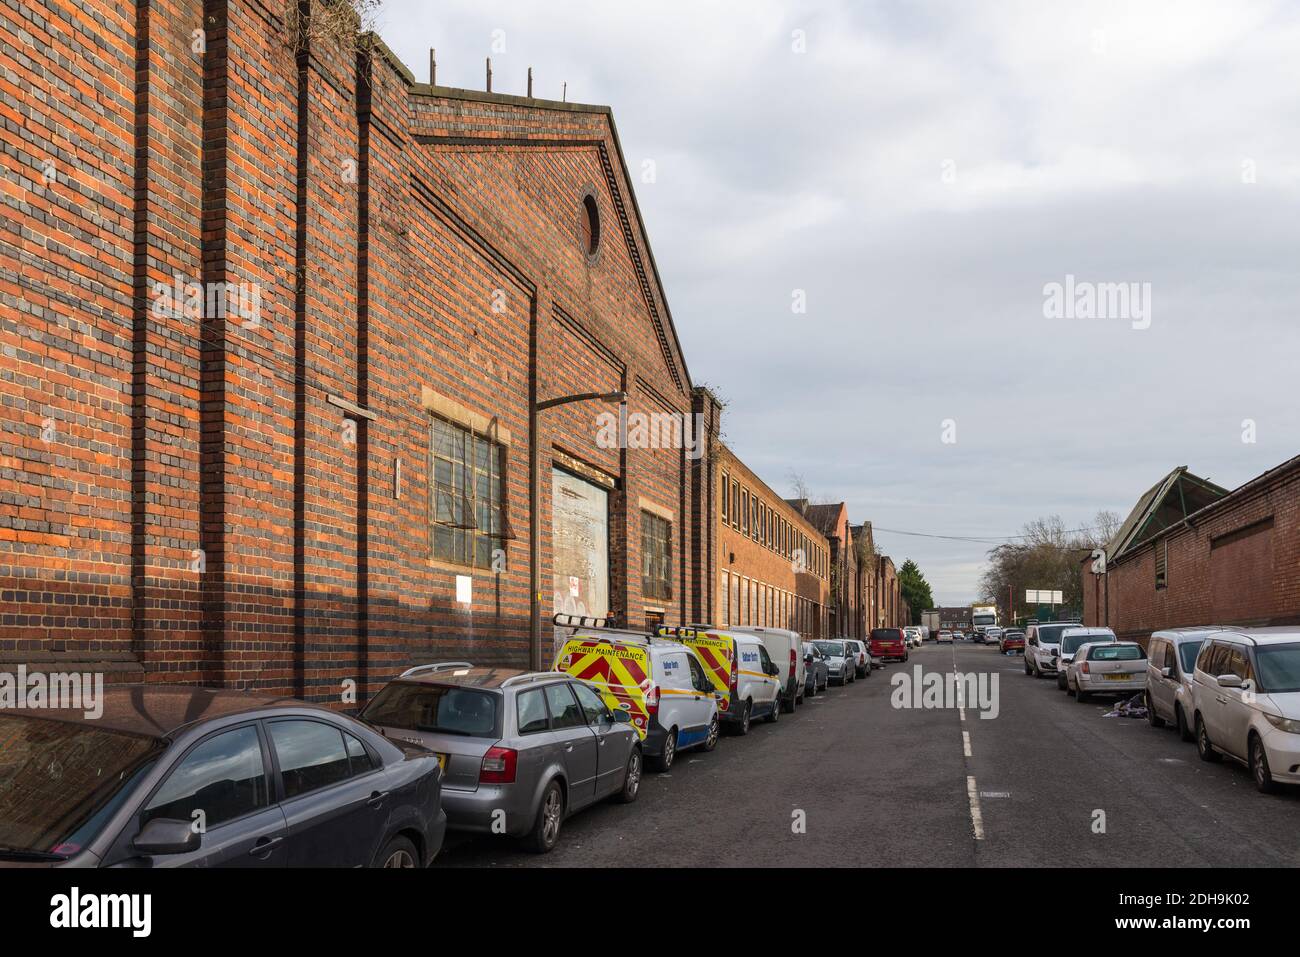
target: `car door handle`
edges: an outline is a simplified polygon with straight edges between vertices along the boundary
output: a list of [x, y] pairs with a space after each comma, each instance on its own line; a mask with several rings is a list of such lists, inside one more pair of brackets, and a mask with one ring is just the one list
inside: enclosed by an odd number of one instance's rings
[[566, 745], [564, 749], [566, 753], [573, 752], [573, 746], [571, 743]]
[[380, 792], [377, 791], [372, 793], [365, 803], [372, 808], [379, 808], [388, 795], [388, 791]]
[[604, 747], [606, 743], [606, 739], [604, 735], [598, 736], [598, 744], [600, 747]]
[[275, 837], [273, 838], [260, 838], [248, 852], [249, 856], [260, 857], [265, 857], [276, 847], [283, 842], [284, 837]]

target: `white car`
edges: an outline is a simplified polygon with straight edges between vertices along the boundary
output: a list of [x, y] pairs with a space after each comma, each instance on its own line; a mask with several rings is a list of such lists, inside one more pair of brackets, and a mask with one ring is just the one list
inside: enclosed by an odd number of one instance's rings
[[1056, 673], [1056, 660], [1059, 654], [1060, 636], [1066, 629], [1081, 627], [1079, 622], [1054, 622], [1030, 625], [1027, 630], [1024, 653], [1024, 663], [1025, 673], [1042, 678]]
[[786, 684], [781, 696], [781, 708], [786, 713], [793, 713], [797, 705], [803, 704], [806, 679], [806, 665], [802, 647], [803, 642], [799, 633], [788, 629], [748, 626], [729, 626], [726, 631], [750, 633], [761, 640], [773, 662], [787, 669]]
[[937, 643], [952, 643], [954, 639], [953, 632], [946, 630], [942, 630], [938, 632], [936, 640]]
[[1233, 629], [1208, 637], [1197, 658], [1192, 683], [1193, 723], [1199, 756], [1206, 761], [1217, 761], [1225, 754], [1248, 765], [1258, 791], [1273, 792], [1278, 783], [1300, 784], [1300, 628]]
[[1068, 629], [1062, 633], [1059, 654], [1056, 665], [1058, 687], [1067, 692], [1066, 670], [1074, 658], [1076, 651], [1086, 643], [1114, 642], [1118, 639], [1110, 628], [1085, 628], [1080, 627]]
[[1203, 644], [1209, 636], [1224, 630], [1223, 626], [1201, 626], [1163, 630], [1153, 633], [1147, 644], [1148, 660], [1146, 702], [1149, 724], [1158, 728], [1173, 723], [1183, 741], [1193, 741], [1192, 704], [1192, 686], [1196, 659]]
[[1146, 672], [1146, 656], [1142, 646], [1135, 642], [1104, 641], [1096, 643], [1085, 643], [1078, 648], [1066, 672], [1067, 689], [1079, 703], [1086, 703], [1094, 693], [1129, 694], [1145, 690]]
[[903, 632], [909, 648], [913, 648], [920, 647], [921, 643], [921, 638], [919, 629], [915, 627], [904, 627]]

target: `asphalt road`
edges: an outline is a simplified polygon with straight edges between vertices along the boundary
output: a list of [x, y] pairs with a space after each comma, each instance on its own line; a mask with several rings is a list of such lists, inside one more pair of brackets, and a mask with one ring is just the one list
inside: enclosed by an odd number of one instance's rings
[[[1208, 765], [1170, 729], [1154, 729], [1144, 720], [1103, 716], [1113, 705], [1107, 700], [1078, 704], [1049, 680], [1026, 676], [1019, 656], [1003, 657], [992, 647], [958, 643], [914, 650], [908, 664], [892, 664], [845, 688], [832, 687], [774, 725], [758, 723], [746, 738], [725, 736], [712, 754], [682, 753], [670, 774], [646, 774], [638, 802], [628, 806], [604, 803], [567, 820], [557, 849], [539, 857], [501, 839], [451, 834], [435, 866], [841, 866], [1023, 867], [1028, 866], [1300, 866], [1300, 788], [1271, 796], [1257, 794], [1245, 769], [1230, 762]], [[940, 708], [894, 708], [891, 678], [901, 671], [912, 677], [918, 664], [924, 673], [957, 671], [997, 677], [997, 718], [980, 718], [978, 701]]]

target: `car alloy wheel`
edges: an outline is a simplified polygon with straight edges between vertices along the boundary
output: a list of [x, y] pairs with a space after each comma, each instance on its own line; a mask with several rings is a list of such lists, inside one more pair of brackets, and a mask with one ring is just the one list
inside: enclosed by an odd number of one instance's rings
[[1148, 691], [1145, 695], [1145, 702], [1148, 720], [1151, 726], [1157, 728], [1163, 728], [1165, 724], [1164, 719], [1159, 716], [1156, 711], [1153, 699]]
[[548, 849], [554, 846], [557, 840], [561, 825], [563, 802], [559, 787], [553, 784], [546, 793], [541, 810], [542, 818], [542, 844]]
[[1221, 760], [1221, 756], [1213, 747], [1203, 720], [1198, 714], [1195, 719], [1196, 727], [1196, 739], [1198, 754], [1202, 760], [1212, 763], [1216, 763]]
[[750, 729], [750, 724], [752, 704], [748, 699], [744, 705], [741, 716], [739, 727], [739, 735], [747, 735]]
[[779, 719], [780, 713], [783, 706], [782, 701], [782, 695], [778, 692], [773, 704], [771, 712], [766, 719], [769, 723], [776, 723]]
[[1190, 742], [1194, 740], [1194, 736], [1187, 724], [1185, 714], [1181, 704], [1176, 704], [1175, 709], [1175, 723], [1180, 739], [1185, 742]]
[[637, 798], [642, 771], [642, 762], [640, 750], [634, 747], [630, 754], [626, 771], [624, 785], [620, 797], [622, 803], [632, 803]]
[[1267, 756], [1261, 740], [1253, 734], [1250, 739], [1249, 754], [1249, 764], [1257, 789], [1262, 793], [1268, 794], [1274, 792], [1276, 788], [1268, 763]]
[[382, 866], [385, 868], [415, 868], [414, 858], [406, 848], [398, 848], [393, 851], [389, 855]]
[[675, 729], [670, 729], [665, 739], [662, 753], [656, 762], [656, 769], [662, 772], [670, 769], [675, 759], [676, 745], [676, 739], [677, 735]]
[[715, 714], [711, 721], [703, 749], [706, 751], [712, 751], [716, 746], [719, 736], [720, 726], [719, 717]]

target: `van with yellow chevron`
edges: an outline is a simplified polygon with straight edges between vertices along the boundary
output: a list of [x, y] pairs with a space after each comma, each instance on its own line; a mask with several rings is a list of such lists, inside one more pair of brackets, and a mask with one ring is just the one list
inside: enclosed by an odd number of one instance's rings
[[724, 726], [740, 735], [747, 735], [753, 719], [761, 717], [770, 722], [778, 722], [782, 708], [783, 685], [780, 666], [773, 660], [762, 638], [752, 633], [704, 625], [661, 626], [656, 630], [660, 636], [676, 639], [694, 650], [704, 661], [719, 697], [719, 713]]

